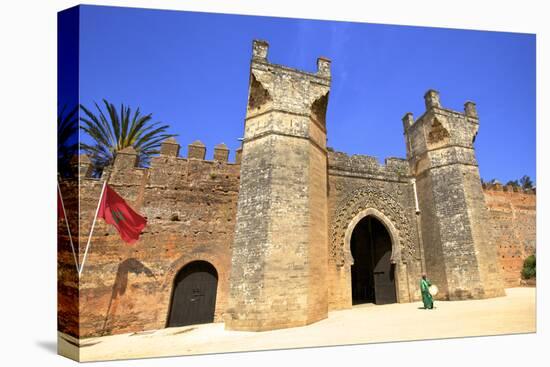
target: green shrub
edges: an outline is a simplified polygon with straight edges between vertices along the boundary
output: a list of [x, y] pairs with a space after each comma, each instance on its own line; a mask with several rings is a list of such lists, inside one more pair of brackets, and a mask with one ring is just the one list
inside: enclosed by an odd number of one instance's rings
[[531, 255], [524, 260], [523, 268], [521, 274], [523, 279], [528, 279], [536, 277], [536, 257], [535, 255]]

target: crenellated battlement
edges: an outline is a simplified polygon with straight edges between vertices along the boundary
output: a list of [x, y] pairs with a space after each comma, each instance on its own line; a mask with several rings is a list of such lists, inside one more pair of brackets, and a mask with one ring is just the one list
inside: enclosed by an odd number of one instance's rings
[[[194, 161], [193, 166], [202, 165], [206, 167], [210, 166], [212, 171], [208, 174], [215, 177], [217, 169], [222, 173], [228, 170], [239, 172], [240, 167], [240, 163], [242, 148], [236, 149], [235, 162], [229, 162], [230, 149], [223, 143], [219, 144], [214, 147], [214, 154], [212, 160], [206, 160], [206, 147], [199, 139], [188, 145], [188, 150], [187, 157], [180, 157], [180, 146], [176, 139], [172, 137], [164, 141], [161, 146], [159, 155], [151, 158], [151, 162], [150, 166], [146, 168], [138, 167], [138, 154], [133, 147], [128, 147], [118, 152], [113, 165], [104, 169], [103, 176], [111, 175], [115, 171], [126, 171], [130, 170], [141, 171], [161, 171], [166, 169], [170, 169], [178, 171], [187, 169], [190, 161]], [[73, 157], [74, 169], [81, 178], [93, 179], [93, 166], [89, 157], [85, 154]], [[236, 166], [235, 168], [221, 167], [223, 166]]]
[[[195, 159], [208, 161], [205, 158], [207, 149], [204, 143], [200, 140], [196, 140], [188, 145], [187, 157], [179, 157], [180, 146], [176, 139], [172, 137], [166, 140], [161, 144], [160, 157], [174, 157], [182, 159]], [[214, 154], [213, 159], [209, 162], [219, 162], [231, 164], [240, 164], [241, 148], [237, 149], [235, 162], [229, 162], [230, 149], [223, 142], [214, 147]]]
[[339, 152], [329, 151], [328, 156], [328, 162], [329, 174], [339, 174], [364, 176], [367, 178], [374, 178], [398, 181], [407, 179], [411, 177], [408, 163], [406, 159], [391, 157], [385, 158], [384, 164], [380, 164], [377, 158], [373, 156], [363, 155], [349, 155], [343, 152]]
[[486, 191], [503, 192], [523, 194], [536, 195], [536, 188], [526, 189], [519, 186], [511, 185], [502, 185], [499, 181], [492, 183], [483, 183], [482, 186], [485, 192]]
[[[268, 61], [268, 57], [269, 45], [267, 41], [261, 40], [254, 40], [252, 47], [252, 68], [255, 68], [272, 71], [275, 69], [280, 72], [287, 73], [296, 74], [309, 77], [319, 83], [330, 85], [331, 72], [330, 69], [331, 61], [328, 57], [321, 56], [317, 58], [317, 71], [314, 73], [309, 72], [283, 65], [272, 63]], [[319, 79], [327, 79], [325, 80], [317, 80]]]
[[426, 110], [416, 121], [412, 113], [406, 113], [402, 119], [403, 126], [406, 142], [407, 156], [414, 174], [418, 175], [426, 170], [443, 166], [453, 163], [459, 163], [474, 166], [478, 166], [474, 151], [474, 144], [479, 128], [479, 120], [475, 103], [470, 101], [465, 102], [463, 113], [442, 107], [439, 92], [431, 89], [425, 93], [424, 98]]
[[437, 90], [430, 89], [424, 94], [425, 107], [426, 109], [424, 113], [415, 121], [413, 114], [411, 112], [407, 112], [402, 119], [404, 129], [405, 133], [411, 127], [417, 125], [427, 117], [432, 117], [431, 115], [451, 116], [457, 118], [465, 118], [474, 123], [478, 123], [478, 116], [476, 104], [471, 101], [465, 101], [463, 112], [456, 111], [442, 106], [440, 100], [440, 94]]

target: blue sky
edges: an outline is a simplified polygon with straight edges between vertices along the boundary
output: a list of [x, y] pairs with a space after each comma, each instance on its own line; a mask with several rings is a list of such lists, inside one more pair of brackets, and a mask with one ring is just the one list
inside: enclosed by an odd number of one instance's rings
[[481, 175], [486, 180], [496, 178], [503, 182], [526, 174], [536, 181], [535, 162], [535, 35], [339, 22], [108, 7], [82, 6], [80, 10], [80, 103], [90, 106], [104, 97], [116, 105], [123, 103], [153, 114], [154, 119], [170, 124], [182, 147], [182, 155], [186, 154], [186, 145], [199, 138], [207, 145], [207, 158], [211, 157], [214, 145], [224, 141], [230, 148], [232, 158], [242, 136], [245, 117], [252, 39], [264, 39], [270, 43], [269, 62], [315, 72], [317, 56], [326, 56], [332, 60], [332, 85], [327, 116], [328, 145], [339, 151], [376, 156], [382, 163], [385, 157], [406, 157], [401, 119], [407, 111], [418, 117], [424, 112], [423, 94], [430, 88], [440, 91], [442, 106], [461, 111], [466, 100], [476, 101], [480, 117], [480, 130], [475, 144]]

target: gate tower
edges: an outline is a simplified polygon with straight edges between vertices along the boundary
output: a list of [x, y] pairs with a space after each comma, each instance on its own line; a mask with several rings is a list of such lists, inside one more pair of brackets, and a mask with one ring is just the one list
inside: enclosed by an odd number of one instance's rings
[[240, 185], [230, 281], [229, 306], [225, 321], [227, 329], [240, 330], [267, 330], [305, 325], [327, 317], [328, 312], [326, 279], [327, 263], [327, 161], [325, 117], [331, 80], [329, 59], [318, 58], [316, 74], [305, 72], [268, 62], [268, 43], [263, 41], [254, 41], [250, 71], [249, 91], [242, 151]]

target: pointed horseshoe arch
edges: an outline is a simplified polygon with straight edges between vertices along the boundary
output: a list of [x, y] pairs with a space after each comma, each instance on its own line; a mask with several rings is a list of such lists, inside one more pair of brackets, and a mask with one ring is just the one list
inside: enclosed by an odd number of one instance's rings
[[368, 303], [385, 304], [397, 302], [397, 291], [399, 274], [396, 274], [396, 268], [400, 266], [394, 259], [400, 257], [398, 253], [400, 248], [393, 224], [379, 211], [369, 207], [357, 215], [348, 226], [345, 237], [346, 243], [346, 250], [352, 258], [350, 269], [352, 304]]
[[344, 256], [347, 260], [347, 264], [353, 264], [353, 258], [351, 254], [351, 240], [352, 234], [357, 224], [364, 218], [368, 216], [374, 217], [382, 223], [390, 235], [392, 246], [390, 261], [392, 264], [396, 264], [399, 259], [401, 259], [401, 247], [397, 230], [390, 220], [381, 212], [379, 210], [372, 208], [367, 208], [358, 213], [350, 222], [345, 232], [344, 241]]
[[333, 217], [331, 235], [331, 257], [337, 266], [352, 265], [352, 260], [350, 246], [351, 235], [356, 224], [364, 217], [372, 215], [382, 222], [390, 234], [392, 241], [392, 251], [391, 260], [393, 264], [414, 256], [416, 250], [412, 239], [411, 224], [404, 208], [392, 197], [387, 193], [373, 187], [367, 186], [354, 190], [342, 201]]

